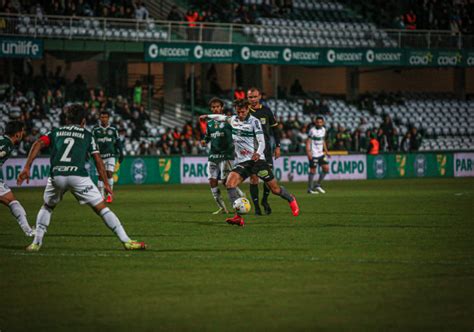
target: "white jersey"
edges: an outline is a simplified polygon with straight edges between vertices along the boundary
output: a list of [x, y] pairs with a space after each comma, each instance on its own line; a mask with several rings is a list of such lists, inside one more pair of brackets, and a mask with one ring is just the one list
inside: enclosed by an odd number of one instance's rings
[[235, 154], [235, 158], [234, 163], [236, 164], [251, 160], [253, 154], [258, 152], [261, 160], [265, 160], [264, 152], [265, 148], [265, 141], [261, 123], [259, 119], [249, 115], [246, 119], [242, 121], [235, 115], [230, 117], [223, 115], [217, 115], [213, 114], [208, 116], [208, 118], [220, 121], [226, 121], [232, 126], [232, 136], [234, 144]]
[[311, 140], [311, 145], [312, 157], [315, 158], [320, 157], [324, 155], [324, 151], [323, 146], [326, 134], [326, 129], [323, 127], [320, 128], [312, 127], [309, 132], [308, 135]]

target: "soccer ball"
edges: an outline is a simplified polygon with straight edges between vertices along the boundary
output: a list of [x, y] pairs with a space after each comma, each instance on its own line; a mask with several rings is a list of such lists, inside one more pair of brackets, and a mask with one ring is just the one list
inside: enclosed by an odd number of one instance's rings
[[240, 198], [239, 198], [233, 203], [233, 207], [235, 210], [237, 214], [245, 214], [249, 213], [251, 209], [251, 205], [249, 200], [247, 198], [242, 197]]

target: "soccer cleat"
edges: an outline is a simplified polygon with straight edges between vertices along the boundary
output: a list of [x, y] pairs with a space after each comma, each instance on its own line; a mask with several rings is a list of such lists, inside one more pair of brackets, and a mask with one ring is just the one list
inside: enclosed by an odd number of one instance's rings
[[235, 225], [242, 227], [245, 225], [243, 217], [237, 214], [232, 218], [227, 218], [226, 221], [228, 224]]
[[308, 189], [307, 192], [309, 194], [319, 194], [319, 192], [312, 190]]
[[133, 240], [131, 240], [128, 242], [123, 243], [125, 249], [128, 250], [145, 250], [147, 247], [145, 243]]
[[272, 213], [272, 210], [267, 200], [263, 201], [262, 199], [262, 203], [261, 203], [264, 209], [266, 214], [269, 215]]
[[113, 201], [113, 199], [111, 195], [107, 195], [106, 202], [108, 203], [112, 203]]
[[324, 194], [327, 192], [320, 187], [321, 186], [317, 186], [313, 189], [319, 192], [320, 193]]
[[212, 213], [213, 215], [224, 214], [229, 214], [229, 211], [225, 208], [220, 207], [218, 210]]
[[40, 250], [41, 246], [41, 245], [33, 243], [31, 244], [27, 247], [24, 249], [28, 252], [38, 252]]
[[295, 196], [292, 195], [293, 199], [289, 204], [293, 214], [293, 216], [298, 216], [300, 211], [299, 208], [298, 204], [296, 200]]
[[262, 214], [261, 210], [259, 206], [257, 206], [259, 207], [255, 206], [255, 215], [257, 215], [261, 216]]
[[31, 231], [27, 232], [25, 232], [25, 235], [28, 237], [34, 237], [36, 234], [36, 230], [34, 226], [33, 228], [32, 226]]

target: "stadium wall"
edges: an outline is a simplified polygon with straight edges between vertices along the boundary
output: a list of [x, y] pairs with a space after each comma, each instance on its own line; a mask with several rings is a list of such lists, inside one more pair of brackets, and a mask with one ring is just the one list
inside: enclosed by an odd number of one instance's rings
[[[360, 154], [334, 155], [329, 159], [330, 170], [327, 180], [353, 180], [436, 177], [440, 178], [463, 177], [474, 177], [474, 152], [438, 152], [437, 153], [383, 154], [373, 156]], [[117, 184], [189, 184], [208, 183], [207, 174], [207, 157], [150, 157], [126, 157], [121, 165], [117, 164], [114, 177]], [[308, 166], [307, 156], [302, 155], [284, 156], [276, 160], [274, 164], [274, 172], [277, 179], [284, 182], [307, 182]], [[1, 168], [0, 177], [9, 187], [16, 187], [16, 179], [26, 162], [26, 158], [10, 158]], [[42, 158], [36, 160], [31, 170], [30, 187], [45, 186], [49, 175], [49, 158]], [[92, 179], [96, 181], [97, 175], [95, 167], [87, 165]]]

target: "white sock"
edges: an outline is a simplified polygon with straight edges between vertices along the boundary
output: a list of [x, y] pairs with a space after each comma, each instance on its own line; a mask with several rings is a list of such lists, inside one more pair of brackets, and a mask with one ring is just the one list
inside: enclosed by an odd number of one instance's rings
[[16, 200], [9, 202], [9, 207], [12, 214], [16, 219], [21, 228], [26, 235], [29, 235], [32, 231], [32, 230], [27, 220], [26, 213], [26, 212], [20, 203]]
[[106, 207], [100, 211], [100, 215], [107, 226], [107, 227], [115, 233], [122, 243], [131, 241], [124, 229], [116, 215], [108, 208]]
[[49, 226], [52, 213], [52, 210], [44, 205], [43, 205], [39, 211], [37, 216], [36, 223], [36, 234], [33, 243], [40, 245], [42, 245], [42, 243], [44, 235], [47, 231], [48, 226]]
[[104, 185], [103, 181], [99, 180], [98, 179], [98, 184], [97, 184], [100, 194], [101, 192], [102, 197], [105, 197], [104, 192]]
[[113, 189], [113, 185], [114, 183], [113, 176], [112, 178], [108, 178], [108, 182], [111, 189]]
[[246, 197], [245, 193], [238, 187], [235, 188], [240, 196], [241, 197]]
[[214, 198], [219, 208], [221, 208], [226, 209], [224, 201], [222, 198], [220, 190], [218, 187], [211, 187], [211, 191]]

